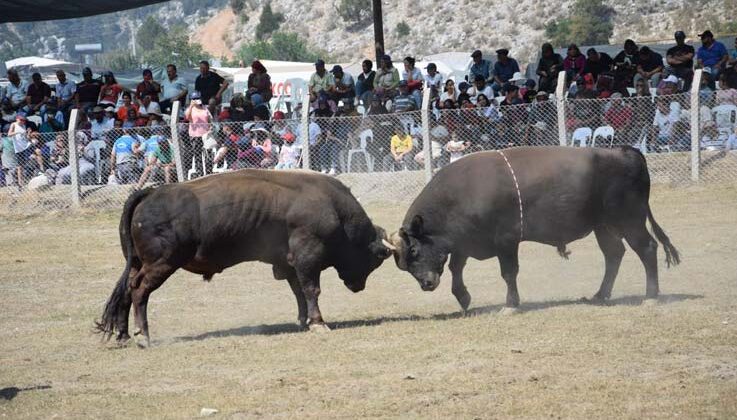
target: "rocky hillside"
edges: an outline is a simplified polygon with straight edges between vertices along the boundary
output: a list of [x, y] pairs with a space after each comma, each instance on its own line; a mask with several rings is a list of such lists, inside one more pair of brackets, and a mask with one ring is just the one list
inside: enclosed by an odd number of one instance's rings
[[[409, 54], [419, 56], [448, 51], [470, 51], [477, 48], [489, 51], [506, 46], [523, 64], [535, 56], [540, 44], [545, 41], [544, 29], [547, 22], [568, 16], [572, 0], [554, 0], [548, 3], [529, 0], [502, 0], [493, 2], [478, 0], [446, 0], [442, 2], [431, 0], [385, 0], [383, 4], [386, 47], [388, 52], [399, 57]], [[18, 51], [19, 45], [31, 52], [62, 58], [73, 59], [73, 44], [79, 42], [104, 42], [107, 50], [127, 47], [130, 43], [130, 31], [152, 13], [166, 26], [183, 22], [192, 28], [193, 37], [215, 57], [231, 57], [240, 45], [253, 41], [258, 18], [264, 2], [260, 0], [246, 0], [240, 13], [233, 13], [227, 0], [187, 0], [170, 2], [129, 11], [88, 18], [46, 23], [0, 25], [0, 49]], [[612, 43], [619, 43], [629, 37], [642, 41], [670, 40], [675, 29], [684, 29], [692, 38], [701, 29], [722, 27], [737, 11], [737, 0], [627, 0], [621, 1], [607, 0], [615, 11]], [[324, 51], [334, 60], [353, 60], [373, 56], [373, 31], [370, 23], [349, 27], [336, 11], [340, 0], [313, 2], [286, 0], [271, 0], [272, 9], [285, 15], [280, 29], [301, 34], [313, 46]], [[400, 35], [396, 29], [399, 22], [404, 22], [411, 28], [408, 35]]]

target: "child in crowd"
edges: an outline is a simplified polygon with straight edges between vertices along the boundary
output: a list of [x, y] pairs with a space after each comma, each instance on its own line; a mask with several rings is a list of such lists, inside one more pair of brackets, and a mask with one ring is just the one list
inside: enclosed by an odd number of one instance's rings
[[294, 145], [296, 137], [292, 132], [286, 132], [282, 137], [284, 142], [280, 150], [278, 162], [274, 169], [292, 169], [297, 168], [301, 152], [300, 148]]

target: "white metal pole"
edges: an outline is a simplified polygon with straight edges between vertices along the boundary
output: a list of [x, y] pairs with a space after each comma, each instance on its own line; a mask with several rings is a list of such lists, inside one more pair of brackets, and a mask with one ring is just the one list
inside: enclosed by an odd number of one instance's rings
[[302, 105], [301, 127], [302, 143], [302, 167], [307, 170], [311, 170], [310, 161], [310, 147], [309, 122], [310, 100], [310, 96], [308, 91], [305, 90]]
[[695, 70], [691, 87], [690, 98], [690, 106], [691, 110], [690, 115], [691, 145], [691, 180], [695, 182], [699, 182], [700, 172], [700, 108], [699, 91], [702, 74], [702, 70]]
[[185, 179], [184, 174], [184, 169], [179, 138], [178, 123], [178, 118], [181, 104], [180, 101], [174, 101], [172, 105], [170, 121], [170, 127], [171, 139], [177, 174], [178, 182], [184, 182]]
[[567, 140], [565, 112], [565, 96], [566, 88], [565, 84], [566, 80], [566, 74], [563, 70], [558, 73], [558, 80], [556, 90], [557, 114], [558, 128], [559, 142], [560, 146], [564, 146], [567, 144]]
[[423, 146], [424, 163], [425, 173], [425, 180], [427, 184], [431, 181], [433, 172], [432, 163], [430, 131], [430, 124], [429, 115], [431, 106], [430, 99], [431, 88], [426, 87], [423, 92], [421, 115], [422, 126]]
[[72, 206], [75, 208], [79, 208], [81, 204], [79, 174], [79, 165], [76, 141], [76, 128], [79, 110], [75, 108], [71, 110], [68, 131], [68, 139], [69, 161], [71, 172], [71, 196]]

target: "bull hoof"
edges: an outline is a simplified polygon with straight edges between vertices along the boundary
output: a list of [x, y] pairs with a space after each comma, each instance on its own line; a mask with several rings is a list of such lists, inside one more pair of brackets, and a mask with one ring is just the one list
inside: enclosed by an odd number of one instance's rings
[[656, 298], [646, 298], [642, 303], [643, 306], [657, 306], [659, 303], [658, 299]]
[[515, 307], [508, 307], [504, 306], [499, 312], [499, 315], [504, 316], [509, 316], [517, 314], [521, 312], [519, 308]]
[[602, 306], [607, 304], [608, 299], [609, 298], [600, 296], [597, 292], [591, 299], [585, 298], [585, 297], [581, 299], [582, 302], [587, 303], [593, 305], [598, 305]]
[[313, 333], [325, 333], [331, 331], [327, 324], [323, 323], [317, 323], [315, 324], [310, 324], [309, 327], [309, 331]]
[[307, 329], [308, 327], [308, 322], [306, 318], [299, 318], [298, 321], [299, 326], [304, 329]]
[[470, 306], [471, 301], [471, 297], [469, 293], [466, 292], [466, 293], [460, 296], [456, 296], [458, 302], [461, 307], [464, 314], [466, 314], [467, 311]]

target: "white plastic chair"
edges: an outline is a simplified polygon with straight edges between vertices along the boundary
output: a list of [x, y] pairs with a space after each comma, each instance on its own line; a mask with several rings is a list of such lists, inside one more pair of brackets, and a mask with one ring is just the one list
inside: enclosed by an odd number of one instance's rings
[[290, 84], [290, 97], [284, 101], [289, 104], [292, 110], [298, 105], [302, 103], [303, 97], [305, 93], [307, 88], [307, 84], [305, 80], [298, 78], [290, 78], [285, 81]]
[[[222, 165], [218, 166], [218, 164], [217, 163], [213, 163], [212, 173], [219, 173], [226, 172], [228, 169], [228, 163], [226, 158], [225, 160], [225, 156], [222, 161]], [[217, 151], [219, 150], [215, 147], [216, 148], [212, 148], [213, 157], [217, 156]]]
[[613, 145], [614, 137], [615, 135], [613, 127], [609, 126], [600, 126], [594, 130], [591, 142], [591, 147], [595, 147], [596, 142], [598, 137], [605, 139], [603, 140], [609, 139], [609, 147], [611, 148]]
[[353, 156], [360, 153], [364, 156], [369, 172], [373, 172], [374, 165], [374, 161], [372, 156], [368, 153], [366, 149], [369, 142], [373, 142], [373, 133], [371, 129], [366, 129], [359, 134], [360, 141], [359, 148], [349, 150], [348, 153], [347, 172], [351, 172], [351, 167]]
[[588, 127], [581, 127], [576, 129], [573, 133], [570, 146], [575, 146], [577, 141], [578, 141], [580, 147], [587, 147], [592, 138], [593, 134], [592, 129]]
[[737, 106], [733, 105], [720, 105], [715, 107], [711, 110], [713, 117], [713, 119], [716, 125], [718, 133], [718, 142], [724, 143], [734, 131], [735, 126], [737, 126]]
[[[193, 175], [197, 173], [196, 162], [196, 156], [193, 156], [192, 159], [191, 167], [188, 171], [187, 176], [187, 180], [191, 180], [193, 176]], [[201, 153], [200, 157], [202, 160], [202, 167], [206, 169], [206, 161], [205, 154], [206, 150], [204, 148]]]

